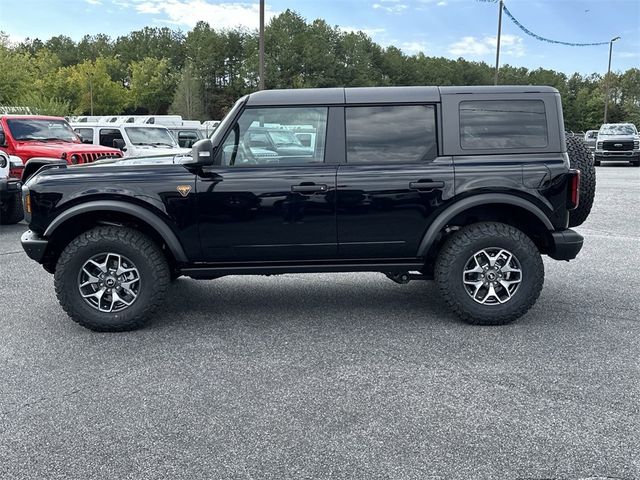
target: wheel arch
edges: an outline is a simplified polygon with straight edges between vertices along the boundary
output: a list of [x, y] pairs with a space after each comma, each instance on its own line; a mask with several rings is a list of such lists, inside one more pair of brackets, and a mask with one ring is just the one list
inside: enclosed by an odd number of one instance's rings
[[140, 230], [151, 237], [161, 245], [171, 264], [188, 262], [184, 249], [177, 236], [165, 221], [156, 214], [141, 206], [122, 201], [106, 200], [97, 200], [74, 206], [64, 211], [51, 222], [42, 235], [51, 241], [49, 256], [57, 257], [68, 243], [79, 234], [97, 225], [108, 224], [131, 226]]
[[465, 198], [451, 205], [441, 212], [431, 224], [424, 235], [418, 250], [418, 257], [434, 257], [434, 252], [443, 240], [443, 235], [449, 226], [462, 226], [480, 221], [500, 221], [521, 229], [529, 236], [543, 253], [548, 248], [551, 237], [551, 233], [554, 229], [553, 224], [541, 209], [525, 199], [509, 194], [481, 194]]

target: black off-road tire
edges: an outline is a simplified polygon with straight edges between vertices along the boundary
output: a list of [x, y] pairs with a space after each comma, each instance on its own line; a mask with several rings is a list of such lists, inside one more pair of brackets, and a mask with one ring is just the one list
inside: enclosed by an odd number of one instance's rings
[[[544, 280], [544, 266], [538, 249], [529, 237], [519, 230], [504, 223], [484, 222], [466, 226], [450, 236], [443, 245], [436, 259], [434, 277], [437, 286], [444, 300], [457, 316], [468, 323], [478, 325], [501, 325], [509, 323], [524, 315], [535, 303], [541, 291]], [[512, 297], [504, 303], [496, 305], [483, 305], [472, 299], [465, 289], [463, 282], [463, 272], [468, 261], [474, 254], [485, 248], [503, 248], [512, 253], [519, 261], [522, 271], [522, 281]]]
[[8, 197], [0, 206], [0, 224], [5, 225], [15, 224], [23, 220], [24, 216], [21, 197], [19, 193]]
[[578, 137], [568, 137], [566, 140], [568, 154], [571, 168], [581, 170], [581, 177], [579, 205], [576, 209], [569, 212], [569, 227], [575, 227], [581, 225], [587, 218], [592, 208], [595, 195], [596, 183], [596, 170], [594, 164], [594, 160], [589, 150], [586, 146], [583, 139]]
[[[111, 226], [100, 226], [92, 229], [78, 236], [68, 244], [58, 259], [54, 279], [56, 294], [61, 305], [68, 315], [79, 324], [94, 331], [111, 332], [133, 330], [141, 327], [152, 314], [163, 302], [170, 279], [170, 273], [167, 261], [157, 244], [149, 237], [134, 229]], [[118, 312], [101, 312], [91, 306], [82, 298], [79, 288], [79, 274], [84, 264], [94, 256], [106, 252], [121, 255], [131, 260], [140, 273], [140, 286], [138, 296], [131, 305]]]

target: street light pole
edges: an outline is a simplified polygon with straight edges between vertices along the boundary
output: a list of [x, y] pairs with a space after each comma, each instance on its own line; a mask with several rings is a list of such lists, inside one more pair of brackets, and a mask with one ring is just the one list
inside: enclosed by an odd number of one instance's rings
[[92, 80], [93, 78], [93, 73], [87, 73], [88, 79], [89, 77], [90, 95], [90, 115], [92, 116], [94, 115], [93, 96], [93, 84]]
[[264, 0], [260, 0], [259, 17], [260, 15], [259, 36], [259, 89], [264, 91], [265, 87], [265, 76], [264, 53], [265, 46], [264, 35]]
[[612, 55], [612, 49], [613, 43], [621, 38], [619, 36], [610, 40], [609, 44], [609, 48], [608, 67], [607, 74], [605, 78], [605, 95], [604, 116], [603, 123], [607, 123], [608, 106], [609, 94], [609, 86], [611, 65]]
[[495, 72], [494, 85], [498, 85], [499, 61], [500, 48], [501, 40], [501, 26], [502, 22], [503, 4], [503, 0], [500, 0], [499, 5], [498, 29], [497, 38], [496, 57]]

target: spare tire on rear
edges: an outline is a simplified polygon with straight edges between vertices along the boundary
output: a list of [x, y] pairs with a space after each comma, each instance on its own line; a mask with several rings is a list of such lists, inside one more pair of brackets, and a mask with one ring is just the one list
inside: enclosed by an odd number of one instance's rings
[[567, 150], [571, 168], [580, 170], [581, 174], [580, 193], [579, 204], [577, 208], [569, 212], [569, 227], [575, 227], [581, 225], [586, 219], [591, 211], [595, 195], [596, 181], [596, 171], [592, 157], [582, 138], [573, 136], [566, 138]]

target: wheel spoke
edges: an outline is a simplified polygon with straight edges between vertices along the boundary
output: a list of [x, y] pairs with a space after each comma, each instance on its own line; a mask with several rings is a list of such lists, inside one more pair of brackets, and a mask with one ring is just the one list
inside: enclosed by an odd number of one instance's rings
[[502, 303], [499, 297], [496, 292], [493, 284], [489, 284], [487, 292], [482, 301], [483, 304], [487, 302], [490, 298], [494, 298], [500, 303]]
[[102, 297], [106, 290], [104, 287], [96, 291], [92, 292], [88, 294], [82, 294], [83, 299], [84, 298], [95, 298], [100, 302]]
[[106, 262], [101, 264], [98, 263], [92, 260], [89, 260], [85, 265], [83, 268], [84, 271], [86, 267], [86, 265], [92, 265], [96, 268], [102, 273], [107, 273], [107, 267]]

